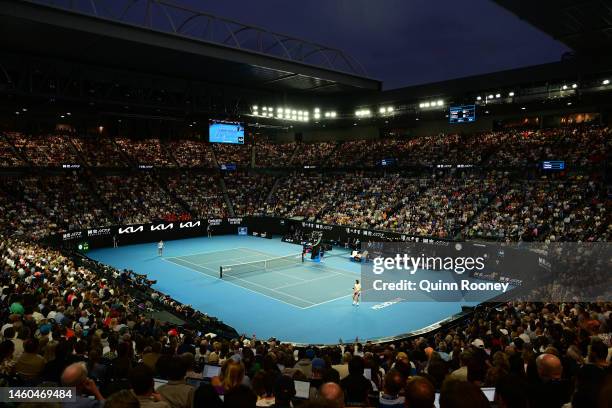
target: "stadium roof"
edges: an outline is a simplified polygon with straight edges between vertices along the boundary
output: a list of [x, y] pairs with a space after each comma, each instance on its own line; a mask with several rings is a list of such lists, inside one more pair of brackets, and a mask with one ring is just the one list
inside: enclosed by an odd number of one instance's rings
[[519, 0], [493, 0], [498, 4], [560, 41], [564, 43], [578, 53], [589, 54], [595, 54], [608, 51], [612, 49], [612, 3], [608, 0], [539, 0], [535, 1]]
[[10, 52], [59, 58], [63, 60], [208, 82], [223, 83], [234, 86], [286, 93], [305, 92], [311, 95], [325, 95], [366, 90], [372, 91], [381, 90], [381, 82], [368, 77], [360, 64], [342, 51], [185, 8], [163, 0], [121, 0], [114, 2], [103, 0], [76, 1], [30, 0], [0, 0], [0, 48]]

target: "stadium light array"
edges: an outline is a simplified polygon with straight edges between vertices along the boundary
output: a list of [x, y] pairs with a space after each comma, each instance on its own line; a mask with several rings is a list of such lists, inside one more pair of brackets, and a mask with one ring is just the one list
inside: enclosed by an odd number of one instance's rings
[[387, 115], [394, 113], [394, 108], [393, 106], [390, 106], [386, 107], [380, 107], [379, 109], [379, 113], [382, 115], [388, 114]]
[[358, 110], [355, 112], [355, 116], [360, 117], [367, 117], [371, 116], [371, 111], [368, 109], [361, 109], [363, 110]]
[[423, 102], [419, 104], [419, 108], [433, 108], [440, 107], [444, 106], [444, 101], [442, 100], [435, 100], [437, 101], [433, 101]]
[[493, 93], [492, 95], [491, 93], [488, 97], [488, 99], [493, 99], [494, 97]]
[[562, 88], [562, 90], [567, 90], [568, 88], [568, 86], [567, 85], [563, 85]]
[[477, 96], [476, 100], [478, 101], [482, 100], [482, 97], [481, 96]]
[[512, 91], [508, 93], [509, 97], [512, 97], [516, 94]]
[[501, 96], [500, 92], [499, 94], [498, 92], [495, 96], [495, 98], [500, 98]]
[[572, 85], [572, 89], [575, 89], [579, 86], [575, 83], [573, 84]]
[[605, 79], [602, 81], [602, 85], [606, 85], [610, 84], [610, 80], [609, 79]]

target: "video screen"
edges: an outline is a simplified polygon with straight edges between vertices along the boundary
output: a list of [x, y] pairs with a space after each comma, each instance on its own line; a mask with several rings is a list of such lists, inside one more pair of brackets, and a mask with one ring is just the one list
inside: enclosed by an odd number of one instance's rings
[[449, 123], [467, 123], [474, 122], [476, 118], [475, 109], [475, 105], [467, 105], [463, 106], [449, 107]]
[[209, 122], [209, 141], [213, 143], [240, 144], [244, 144], [244, 124], [237, 122], [215, 121], [214, 120]]

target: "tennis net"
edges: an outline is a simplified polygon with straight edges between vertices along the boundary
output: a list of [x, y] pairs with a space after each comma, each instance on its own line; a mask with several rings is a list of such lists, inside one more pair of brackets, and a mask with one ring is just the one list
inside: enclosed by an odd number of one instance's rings
[[219, 276], [221, 279], [225, 276], [235, 276], [246, 273], [260, 271], [264, 271], [279, 268], [288, 268], [302, 263], [302, 253], [295, 255], [291, 255], [279, 257], [256, 261], [241, 263], [220, 266]]

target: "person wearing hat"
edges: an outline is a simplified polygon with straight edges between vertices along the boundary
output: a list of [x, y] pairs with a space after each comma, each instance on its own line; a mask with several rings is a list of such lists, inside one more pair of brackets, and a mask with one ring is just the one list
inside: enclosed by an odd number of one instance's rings
[[310, 379], [310, 386], [309, 399], [312, 400], [316, 399], [318, 396], [318, 390], [324, 382], [323, 378], [326, 368], [326, 364], [324, 359], [316, 357], [312, 361], [312, 371]]

